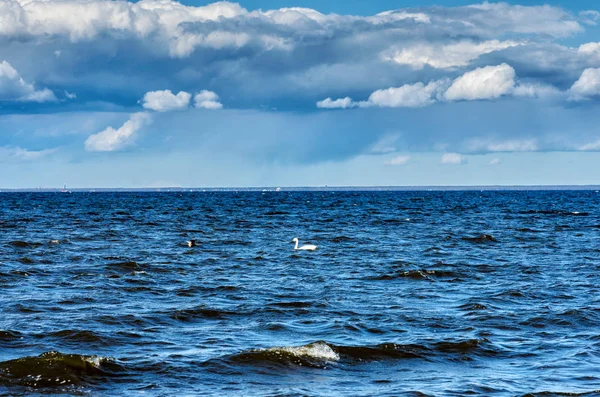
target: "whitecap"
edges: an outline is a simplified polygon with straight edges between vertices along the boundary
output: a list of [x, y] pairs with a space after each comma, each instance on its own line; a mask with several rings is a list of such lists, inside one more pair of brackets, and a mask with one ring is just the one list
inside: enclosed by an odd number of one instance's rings
[[337, 361], [341, 358], [330, 346], [322, 342], [318, 342], [296, 347], [279, 347], [267, 349], [267, 351], [282, 354], [280, 353], [285, 353], [293, 355], [297, 357], [302, 357], [320, 360]]

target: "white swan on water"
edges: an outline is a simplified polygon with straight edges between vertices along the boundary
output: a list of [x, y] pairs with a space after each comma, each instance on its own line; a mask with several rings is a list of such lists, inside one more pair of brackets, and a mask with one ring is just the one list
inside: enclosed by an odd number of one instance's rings
[[300, 250], [313, 251], [317, 249], [317, 247], [318, 246], [309, 244], [303, 245], [301, 247], [297, 246], [299, 245], [299, 241], [298, 238], [295, 238], [291, 241], [295, 243], [295, 247], [294, 250]]

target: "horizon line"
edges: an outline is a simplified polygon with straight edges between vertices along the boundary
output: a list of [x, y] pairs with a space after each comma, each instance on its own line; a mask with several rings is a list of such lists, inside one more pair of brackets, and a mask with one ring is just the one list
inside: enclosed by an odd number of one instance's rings
[[600, 189], [600, 184], [572, 184], [564, 185], [558, 184], [522, 185], [516, 184], [510, 185], [495, 184], [491, 185], [355, 185], [331, 185], [309, 186], [228, 186], [194, 187], [168, 186], [156, 187], [76, 187], [72, 188], [48, 187], [0, 188], [0, 192], [6, 193], [15, 192], [93, 192], [100, 191], [104, 192], [117, 191], [145, 191], [149, 192], [172, 191], [190, 191], [194, 192], [211, 191], [275, 191], [279, 190], [296, 191], [326, 191], [331, 190], [344, 191], [361, 190], [368, 191], [385, 190], [389, 191], [398, 190], [410, 190], [414, 191], [423, 190], [596, 190]]

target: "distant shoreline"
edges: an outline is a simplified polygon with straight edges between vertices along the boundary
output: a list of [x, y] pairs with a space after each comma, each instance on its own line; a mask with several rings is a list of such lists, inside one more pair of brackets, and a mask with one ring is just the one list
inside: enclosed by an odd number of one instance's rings
[[[487, 185], [483, 186], [330, 186], [308, 187], [280, 187], [280, 192], [343, 191], [478, 191], [581, 191], [600, 190], [600, 185]], [[5, 188], [0, 188], [0, 193], [16, 193], [23, 192], [32, 193], [36, 192], [43, 193], [83, 193], [106, 192], [224, 192], [277, 192], [278, 187], [197, 187], [193, 188], [171, 187], [163, 187], [159, 188], [70, 188], [66, 190], [58, 188], [23, 188], [19, 189]]]

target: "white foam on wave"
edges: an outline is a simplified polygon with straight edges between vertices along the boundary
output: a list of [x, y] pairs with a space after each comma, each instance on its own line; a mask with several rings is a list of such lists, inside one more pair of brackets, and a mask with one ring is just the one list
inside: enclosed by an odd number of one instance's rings
[[302, 357], [323, 360], [334, 361], [338, 361], [340, 357], [330, 346], [325, 343], [321, 342], [317, 342], [311, 344], [295, 347], [281, 347], [268, 349], [268, 351], [279, 353], [284, 353], [291, 354], [298, 357]]

